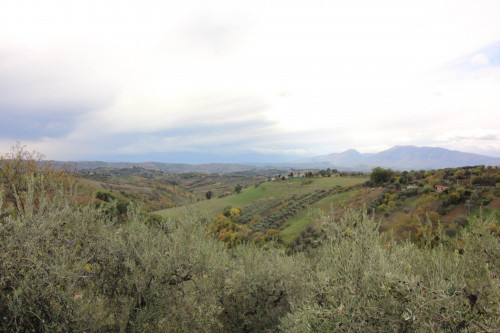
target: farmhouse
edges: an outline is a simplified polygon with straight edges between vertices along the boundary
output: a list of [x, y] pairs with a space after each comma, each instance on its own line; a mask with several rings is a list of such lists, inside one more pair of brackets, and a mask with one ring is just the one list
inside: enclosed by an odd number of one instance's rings
[[450, 188], [451, 187], [440, 185], [436, 185], [435, 188], [436, 186], [436, 190], [439, 194], [439, 192], [442, 192]]

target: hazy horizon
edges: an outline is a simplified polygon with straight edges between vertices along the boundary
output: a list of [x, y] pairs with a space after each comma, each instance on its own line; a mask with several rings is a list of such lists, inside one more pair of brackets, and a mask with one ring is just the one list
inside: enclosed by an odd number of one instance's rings
[[[322, 155], [313, 155], [291, 158], [287, 155], [272, 155], [273, 159], [269, 159], [269, 155], [260, 154], [219, 155], [206, 153], [192, 153], [184, 152], [173, 155], [168, 155], [167, 160], [163, 154], [157, 154], [153, 153], [149, 154], [127, 155], [114, 155], [110, 158], [96, 159], [51, 160], [53, 161], [73, 163], [86, 162], [121, 163], [136, 163], [134, 164], [147, 163], [184, 164], [192, 165], [211, 164], [237, 164], [251, 166], [281, 166], [289, 164], [316, 164], [319, 162], [304, 162], [311, 158], [325, 157], [334, 154], [340, 154], [345, 152], [354, 150], [361, 154], [375, 155], [388, 150], [383, 150], [377, 152], [367, 153], [362, 153], [353, 148]], [[387, 149], [389, 150], [399, 147], [432, 148], [442, 148], [425, 146], [420, 147], [411, 145], [397, 145]], [[475, 154], [485, 157], [496, 158], [498, 157], [480, 154]], [[449, 151], [461, 153], [468, 153], [455, 150], [449, 150]]]
[[281, 162], [353, 149], [373, 153], [398, 145], [431, 146], [496, 157], [500, 154], [500, 1], [423, 1], [410, 3], [393, 0], [340, 2], [258, 1], [247, 2], [223, 1], [89, 1], [77, 3], [54, 0], [40, 1], [26, 0], [3, 3], [0, 18], [0, 152], [5, 152], [18, 141], [54, 160], [151, 160], [194, 164], [225, 161], [240, 163]]

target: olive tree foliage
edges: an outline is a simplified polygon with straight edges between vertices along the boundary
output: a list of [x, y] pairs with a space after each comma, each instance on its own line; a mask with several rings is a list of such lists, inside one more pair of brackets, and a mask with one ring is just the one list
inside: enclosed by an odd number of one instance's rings
[[288, 332], [342, 331], [349, 332], [409, 332], [496, 331], [500, 330], [500, 245], [498, 237], [491, 233], [492, 219], [477, 219], [471, 222], [470, 229], [464, 230], [455, 238], [447, 238], [442, 232], [437, 241], [435, 235], [424, 235], [424, 245], [418, 246], [409, 242], [397, 243], [378, 232], [378, 225], [367, 213], [351, 211], [338, 223], [325, 223], [326, 240], [318, 251], [318, 261], [314, 277], [310, 283], [313, 291], [305, 302], [294, 304], [292, 312], [282, 320], [282, 330]]
[[[165, 223], [158, 227], [148, 226], [141, 214], [130, 208], [128, 223], [118, 223], [93, 206], [77, 207], [71, 201], [71, 193], [62, 191], [51, 198], [42, 193], [40, 200], [45, 204], [33, 212], [28, 205], [17, 217], [6, 216], [0, 224], [0, 331], [72, 331], [76, 330], [97, 331], [188, 331], [215, 330], [220, 327], [217, 317], [221, 310], [214, 291], [222, 285], [228, 258], [222, 244], [206, 237], [198, 219], [187, 217], [182, 224]], [[31, 202], [32, 190], [25, 193], [26, 202]]]
[[265, 249], [248, 246], [239, 246], [233, 250], [234, 258], [232, 271], [226, 282], [221, 295], [221, 303], [224, 309], [221, 317], [226, 332], [271, 332], [276, 330], [281, 318], [290, 311], [292, 303], [299, 303], [303, 301], [308, 289], [307, 280], [309, 269], [304, 256], [288, 256], [281, 250], [272, 247]]
[[[242, 246], [231, 252], [220, 242], [207, 236], [204, 226], [196, 216], [187, 214], [181, 222], [164, 221], [154, 226], [148, 225], [144, 216], [133, 207], [129, 209], [127, 222], [118, 222], [103, 210], [90, 205], [82, 207], [75, 206], [70, 192], [60, 191], [53, 198], [41, 193], [41, 206], [33, 212], [28, 206], [16, 216], [5, 216], [0, 224], [0, 331], [17, 332], [87, 331], [186, 332], [204, 331], [211, 332], [276, 330], [280, 319], [289, 312], [292, 302], [300, 302], [307, 291], [304, 275], [306, 263], [302, 256], [289, 257], [281, 250]], [[23, 194], [27, 202], [31, 202], [32, 190]]]

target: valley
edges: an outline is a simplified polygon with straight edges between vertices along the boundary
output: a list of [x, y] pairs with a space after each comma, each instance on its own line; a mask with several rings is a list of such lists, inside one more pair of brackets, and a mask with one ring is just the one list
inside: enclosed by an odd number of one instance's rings
[[374, 179], [373, 174], [357, 172], [339, 172], [335, 170], [265, 170], [218, 174], [193, 172], [185, 173], [174, 173], [134, 166], [125, 168], [100, 168], [80, 170], [77, 174], [88, 187], [96, 192], [96, 200], [105, 193], [111, 198], [108, 203], [116, 201], [122, 206], [121, 213], [126, 215], [126, 206], [132, 202], [152, 216], [180, 221], [190, 212], [200, 216], [214, 235], [229, 247], [242, 243], [263, 244], [271, 240], [290, 250], [303, 248], [304, 242], [308, 244], [318, 239], [318, 226], [323, 218], [341, 219], [348, 209], [361, 210], [365, 209], [379, 221], [381, 232], [392, 232], [400, 241], [409, 237], [417, 242], [426, 220], [431, 222], [434, 228], [442, 227], [452, 236], [473, 214], [498, 212], [500, 205], [498, 184], [500, 177], [499, 168], [482, 166], [413, 171], [393, 171], [389, 169], [377, 168], [388, 173], [386, 179]]

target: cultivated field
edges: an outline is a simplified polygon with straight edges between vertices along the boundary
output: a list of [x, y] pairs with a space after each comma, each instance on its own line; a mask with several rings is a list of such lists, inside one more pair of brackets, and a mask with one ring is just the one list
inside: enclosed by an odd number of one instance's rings
[[262, 183], [257, 187], [254, 186], [245, 188], [238, 194], [234, 194], [221, 198], [213, 198], [210, 200], [204, 200], [188, 206], [189, 207], [177, 207], [158, 211], [154, 213], [173, 219], [179, 219], [185, 215], [186, 209], [193, 209], [200, 212], [207, 217], [212, 217], [222, 211], [225, 207], [230, 206], [239, 208], [243, 208], [260, 199], [279, 198], [285, 199], [294, 195], [301, 195], [313, 192], [319, 190], [325, 190], [330, 189], [336, 186], [347, 186], [365, 182], [369, 178], [359, 177], [334, 177], [330, 178], [296, 178], [283, 181], [274, 181]]

